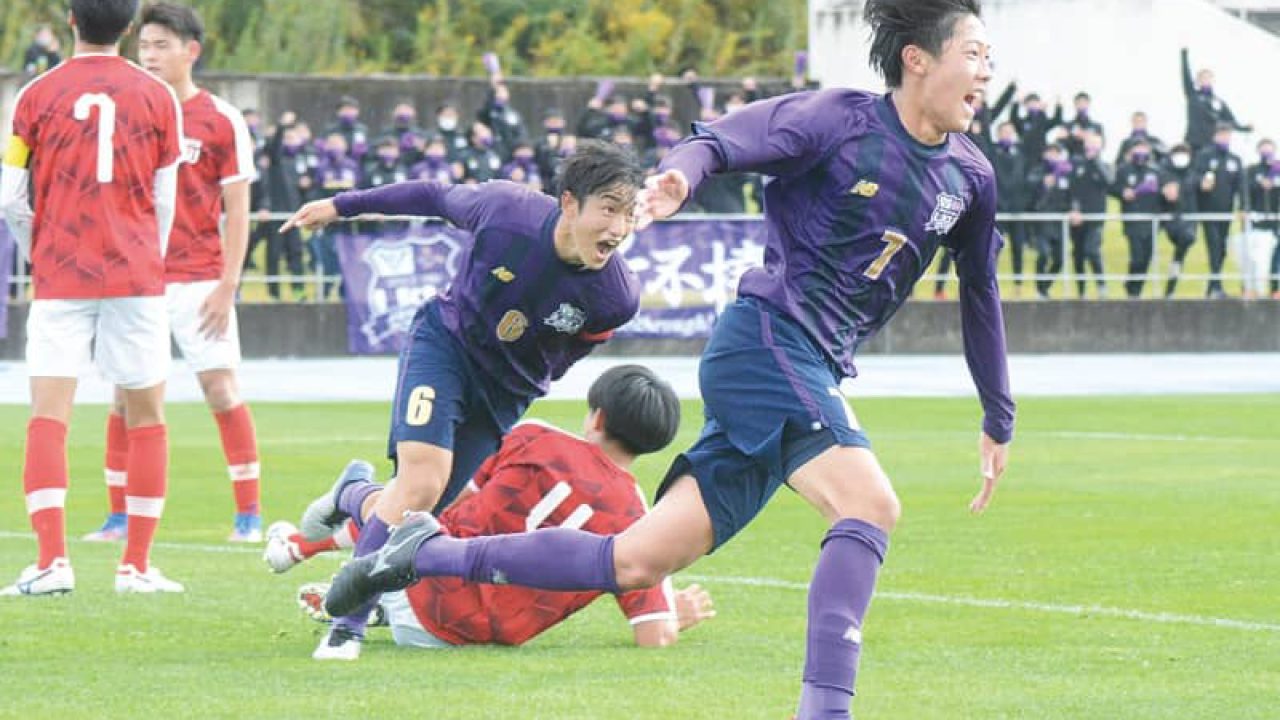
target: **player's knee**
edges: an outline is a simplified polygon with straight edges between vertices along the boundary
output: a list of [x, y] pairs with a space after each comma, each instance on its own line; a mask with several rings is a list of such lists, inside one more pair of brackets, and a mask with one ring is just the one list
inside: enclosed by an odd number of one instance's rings
[[224, 412], [231, 409], [240, 404], [240, 398], [234, 378], [228, 371], [212, 371], [200, 374], [200, 382], [203, 394], [210, 409], [215, 413]]

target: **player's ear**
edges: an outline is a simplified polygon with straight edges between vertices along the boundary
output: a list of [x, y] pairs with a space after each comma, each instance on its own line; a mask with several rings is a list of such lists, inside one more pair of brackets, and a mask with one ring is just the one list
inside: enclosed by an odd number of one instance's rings
[[572, 217], [576, 217], [581, 211], [579, 200], [574, 196], [572, 192], [565, 190], [560, 194], [560, 206], [563, 213], [567, 216]]
[[597, 408], [590, 411], [587, 420], [587, 426], [589, 430], [597, 432], [603, 435], [605, 427], [605, 415], [603, 409]]
[[910, 74], [917, 75], [923, 75], [928, 69], [932, 61], [932, 56], [922, 48], [913, 44], [908, 44], [903, 48], [901, 56], [904, 76]]
[[199, 41], [191, 40], [187, 44], [187, 49], [190, 59], [194, 63], [198, 60], [202, 52], [202, 45]]

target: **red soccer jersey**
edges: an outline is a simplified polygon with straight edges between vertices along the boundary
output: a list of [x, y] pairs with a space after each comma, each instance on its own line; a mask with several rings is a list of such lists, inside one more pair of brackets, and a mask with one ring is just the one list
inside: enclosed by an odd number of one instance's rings
[[161, 295], [164, 291], [164, 273], [155, 203], [155, 171], [173, 165], [179, 157], [182, 128], [178, 101], [168, 85], [120, 56], [91, 54], [74, 56], [21, 88], [14, 103], [13, 134], [30, 153], [26, 163], [33, 176], [32, 265], [36, 299], [63, 299]]
[[[574, 527], [601, 534], [618, 534], [646, 512], [644, 501], [632, 475], [617, 466], [595, 446], [555, 428], [537, 423], [521, 423], [506, 437], [498, 452], [484, 463], [473, 480], [474, 492], [441, 514], [441, 521], [456, 538], [516, 533], [541, 527]], [[522, 644], [593, 601], [601, 592], [555, 592], [514, 586], [472, 583], [456, 578], [425, 578], [407, 589], [411, 606], [425, 630], [452, 644]], [[675, 619], [669, 581], [653, 588], [618, 595], [619, 606], [632, 624], [654, 619]]]
[[187, 282], [219, 279], [223, 269], [222, 244], [219, 229], [219, 218], [222, 211], [222, 189], [224, 185], [254, 178], [256, 174], [252, 141], [242, 116], [236, 108], [205, 90], [182, 103], [184, 133], [182, 158], [178, 173], [176, 214], [165, 260], [165, 279], [170, 282]]

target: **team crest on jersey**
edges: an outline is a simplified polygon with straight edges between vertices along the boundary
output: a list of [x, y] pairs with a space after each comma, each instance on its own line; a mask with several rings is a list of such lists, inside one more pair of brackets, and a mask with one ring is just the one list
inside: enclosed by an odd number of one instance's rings
[[197, 163], [200, 157], [202, 149], [202, 141], [198, 139], [184, 137], [181, 144], [182, 148], [182, 153], [181, 162], [193, 165]]
[[939, 235], [945, 235], [951, 231], [965, 210], [965, 202], [963, 198], [949, 193], [938, 193], [936, 203], [931, 215], [925, 227], [925, 232], [933, 232]]
[[849, 191], [851, 194], [866, 198], [872, 198], [878, 193], [879, 187], [878, 183], [863, 179], [858, 181], [856, 185]]
[[491, 271], [491, 274], [500, 281], [504, 283], [509, 283], [513, 281], [515, 277], [514, 273], [509, 270], [504, 266], [499, 266]]
[[501, 318], [496, 328], [496, 335], [503, 342], [514, 342], [523, 336], [529, 325], [528, 318], [521, 312], [517, 310], [509, 310]]
[[544, 324], [551, 327], [560, 332], [567, 334], [575, 334], [585, 325], [586, 313], [568, 303], [562, 303], [553, 314], [544, 320]]

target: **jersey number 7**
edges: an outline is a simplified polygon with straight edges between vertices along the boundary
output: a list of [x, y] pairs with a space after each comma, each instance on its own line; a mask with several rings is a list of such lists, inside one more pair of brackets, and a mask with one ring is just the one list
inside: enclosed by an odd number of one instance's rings
[[94, 107], [98, 108], [97, 129], [97, 160], [96, 179], [101, 183], [110, 183], [113, 178], [113, 145], [116, 105], [109, 96], [99, 93], [87, 93], [80, 96], [74, 104], [73, 113], [76, 120], [84, 121], [90, 119], [90, 109]]

